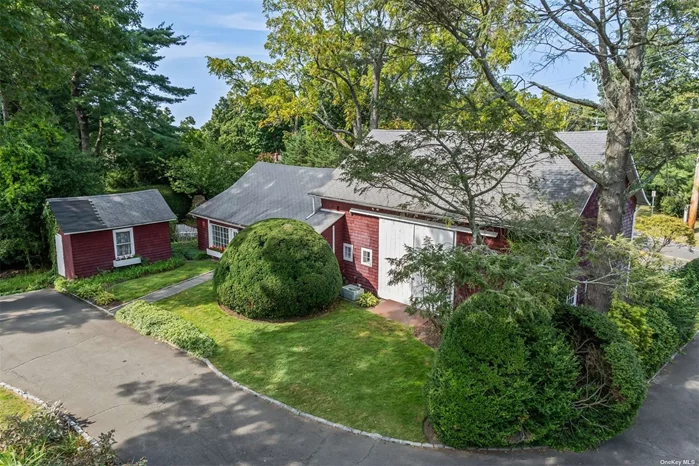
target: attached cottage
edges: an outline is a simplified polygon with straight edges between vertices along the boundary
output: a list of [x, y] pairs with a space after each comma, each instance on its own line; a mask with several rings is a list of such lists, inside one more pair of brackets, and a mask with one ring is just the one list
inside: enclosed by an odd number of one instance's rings
[[[459, 222], [447, 227], [443, 221], [444, 215], [431, 208], [418, 205], [410, 198], [391, 191], [370, 189], [360, 194], [355, 188], [342, 181], [340, 168], [333, 170], [258, 163], [243, 177], [225, 192], [203, 204], [191, 213], [198, 219], [199, 247], [216, 256], [241, 228], [267, 218], [293, 218], [307, 222], [325, 237], [338, 259], [342, 273], [348, 283], [357, 284], [381, 297], [407, 304], [416, 291], [411, 283], [389, 284], [389, 259], [403, 256], [405, 245], [419, 247], [427, 236], [434, 242], [447, 245], [468, 244], [473, 240], [467, 222]], [[509, 187], [531, 208], [558, 202], [569, 202], [580, 212], [581, 217], [594, 221], [597, 216], [597, 187], [564, 157], [544, 160], [534, 171], [540, 180], [539, 188], [535, 193], [530, 186], [510, 179]], [[606, 131], [564, 132], [557, 135], [585, 161], [593, 166], [604, 161]], [[649, 205], [645, 194], [641, 191], [627, 201], [623, 226], [625, 236], [632, 236], [637, 205]], [[507, 228], [494, 225], [482, 231], [486, 244], [498, 250], [506, 247]], [[405, 135], [407, 131], [375, 130], [368, 135], [382, 143], [390, 143]], [[638, 176], [634, 169], [628, 176], [628, 183], [637, 181]]]
[[143, 259], [155, 261], [171, 258], [169, 222], [177, 219], [158, 190], [152, 189], [143, 191], [105, 195], [49, 199], [47, 203], [58, 225], [58, 231], [55, 236], [56, 262], [59, 274], [69, 279], [91, 276], [105, 270], [141, 263]]

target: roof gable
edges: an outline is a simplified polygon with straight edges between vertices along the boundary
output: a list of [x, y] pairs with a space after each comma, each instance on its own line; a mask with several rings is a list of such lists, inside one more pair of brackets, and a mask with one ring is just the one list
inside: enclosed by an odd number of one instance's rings
[[51, 198], [47, 202], [63, 234], [71, 234], [114, 229], [176, 220], [176, 216], [169, 207], [160, 193], [155, 189], [115, 194], [66, 198]]

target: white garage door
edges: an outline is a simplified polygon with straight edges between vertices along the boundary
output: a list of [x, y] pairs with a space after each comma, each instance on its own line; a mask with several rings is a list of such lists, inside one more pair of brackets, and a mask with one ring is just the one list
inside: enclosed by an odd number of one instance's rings
[[379, 228], [379, 286], [378, 293], [380, 297], [409, 305], [411, 294], [418, 294], [421, 287], [419, 277], [415, 277], [412, 281], [393, 285], [388, 284], [390, 279], [388, 273], [391, 268], [388, 258], [401, 258], [405, 253], [405, 246], [422, 247], [425, 238], [430, 237], [434, 243], [444, 244], [450, 246], [454, 245], [454, 232], [438, 228], [385, 219], [380, 219]]

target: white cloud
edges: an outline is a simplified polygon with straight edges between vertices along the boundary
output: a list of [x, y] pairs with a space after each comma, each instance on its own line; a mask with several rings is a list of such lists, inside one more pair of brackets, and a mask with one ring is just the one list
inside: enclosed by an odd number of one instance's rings
[[171, 47], [164, 51], [165, 60], [172, 60], [198, 58], [203, 58], [207, 56], [220, 57], [220, 58], [242, 56], [249, 56], [260, 59], [265, 59], [268, 55], [265, 49], [261, 46], [257, 47], [253, 46], [242, 46], [230, 43], [193, 39], [189, 39], [185, 46]]
[[239, 12], [235, 13], [220, 15], [211, 17], [211, 23], [220, 26], [232, 29], [260, 31], [266, 31], [266, 19], [260, 14], [253, 14], [246, 12]]

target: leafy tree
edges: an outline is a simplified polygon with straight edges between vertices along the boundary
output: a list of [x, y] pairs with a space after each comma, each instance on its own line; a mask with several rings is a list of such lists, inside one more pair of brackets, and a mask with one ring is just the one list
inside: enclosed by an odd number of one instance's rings
[[284, 132], [290, 129], [289, 125], [276, 121], [272, 121], [264, 107], [253, 102], [245, 93], [231, 91], [227, 97], [222, 97], [214, 108], [211, 119], [203, 125], [202, 130], [205, 135], [228, 151], [237, 152], [249, 152], [255, 154], [266, 152], [280, 153], [284, 146], [283, 138]]
[[694, 231], [682, 221], [682, 219], [665, 215], [652, 215], [654, 216], [640, 217], [636, 221], [637, 230], [647, 236], [653, 244], [652, 249], [657, 251], [668, 245], [674, 241], [683, 241], [690, 245], [695, 245], [695, 240]]
[[285, 141], [285, 148], [282, 154], [282, 163], [289, 165], [317, 167], [337, 167], [342, 157], [342, 148], [319, 129], [306, 125], [297, 132], [289, 134]]
[[[599, 102], [575, 98], [552, 88], [534, 82], [530, 83], [544, 92], [572, 103], [604, 113], [608, 130], [605, 161], [602, 167], [592, 167], [562, 142], [550, 137], [550, 142], [583, 173], [599, 185], [599, 225], [605, 235], [614, 238], [621, 232], [623, 213], [626, 199], [638, 185], [626, 190], [626, 177], [629, 170], [631, 144], [638, 121], [640, 92], [647, 49], [668, 50], [694, 37], [699, 11], [696, 0], [652, 2], [622, 2], [615, 0], [604, 0], [598, 3], [576, 0], [539, 0], [535, 2], [482, 2], [475, 0], [409, 0], [409, 4], [417, 9], [424, 20], [449, 33], [470, 57], [475, 70], [481, 74], [498, 97], [504, 100], [519, 116], [546, 131], [544, 123], [518, 102], [515, 94], [504, 85], [504, 72], [513, 58], [516, 47], [528, 45], [541, 48], [545, 53], [539, 67], [544, 67], [569, 53], [581, 53], [589, 56], [598, 79], [601, 93]], [[605, 287], [592, 286], [588, 296], [594, 307], [604, 313], [610, 308], [611, 296]], [[594, 270], [593, 274], [602, 274], [603, 270]]]
[[190, 154], [171, 161], [168, 173], [174, 191], [190, 194], [203, 194], [206, 198], [210, 198], [225, 190], [238, 180], [255, 162], [255, 157], [247, 152], [228, 152], [217, 144], [203, 138], [195, 144], [190, 145]]
[[285, 121], [291, 123], [299, 117], [312, 119], [332, 133], [342, 145], [349, 147], [363, 139], [367, 128], [377, 129], [382, 118], [380, 102], [383, 89], [402, 79], [418, 61], [408, 46], [414, 46], [419, 35], [414, 34], [415, 25], [409, 23], [410, 16], [400, 9], [400, 3], [393, 0], [355, 0], [344, 2], [325, 0], [268, 0], [263, 4], [271, 31], [266, 45], [275, 61], [274, 63], [254, 62], [244, 56], [236, 60], [209, 58], [209, 70], [233, 84], [251, 77], [253, 84], [251, 93], [260, 104]]

